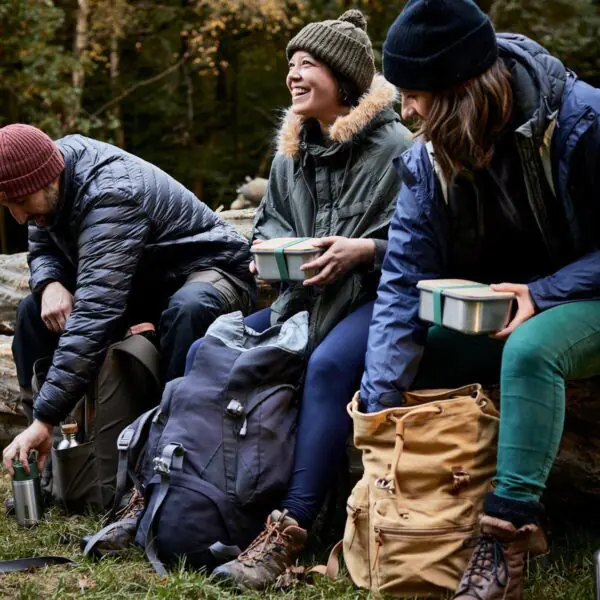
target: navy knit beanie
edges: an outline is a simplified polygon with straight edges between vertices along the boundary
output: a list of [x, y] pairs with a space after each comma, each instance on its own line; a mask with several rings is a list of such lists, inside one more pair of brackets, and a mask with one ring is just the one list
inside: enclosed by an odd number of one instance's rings
[[418, 91], [439, 91], [481, 75], [494, 64], [498, 55], [495, 33], [490, 20], [472, 0], [409, 0], [403, 10], [389, 29], [383, 50], [383, 72], [386, 79], [398, 87]]

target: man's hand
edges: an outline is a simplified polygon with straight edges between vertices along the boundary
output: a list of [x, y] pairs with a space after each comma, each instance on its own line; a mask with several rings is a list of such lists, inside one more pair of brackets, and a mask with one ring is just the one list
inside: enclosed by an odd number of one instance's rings
[[38, 420], [34, 420], [34, 422], [24, 431], [15, 437], [13, 441], [4, 449], [3, 456], [3, 463], [12, 477], [14, 473], [12, 461], [15, 457], [21, 462], [26, 472], [29, 472], [29, 466], [28, 459], [30, 451], [34, 449], [38, 450], [38, 457], [37, 462], [38, 470], [41, 472], [46, 461], [52, 449], [53, 433], [53, 426], [42, 422]]
[[490, 336], [495, 339], [504, 340], [520, 325], [535, 315], [536, 311], [536, 307], [529, 290], [528, 286], [523, 284], [517, 284], [503, 283], [501, 284], [495, 284], [491, 285], [491, 289], [497, 292], [511, 292], [515, 294], [518, 306], [516, 314], [504, 329]]
[[326, 285], [332, 283], [357, 265], [363, 263], [373, 263], [375, 255], [375, 243], [369, 239], [350, 239], [339, 235], [311, 240], [313, 246], [327, 249], [320, 257], [302, 266], [300, 270], [305, 271], [319, 269], [318, 274], [304, 281], [303, 285], [307, 286], [314, 285]]
[[72, 295], [60, 282], [50, 282], [44, 289], [42, 293], [41, 304], [41, 317], [47, 328], [54, 333], [61, 333], [64, 329], [66, 321], [72, 312], [74, 300]]

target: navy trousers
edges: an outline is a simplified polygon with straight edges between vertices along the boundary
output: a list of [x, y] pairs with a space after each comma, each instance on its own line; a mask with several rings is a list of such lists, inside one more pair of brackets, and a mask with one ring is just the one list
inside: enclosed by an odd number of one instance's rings
[[[160, 316], [158, 323], [158, 331], [160, 338], [160, 347], [163, 358], [163, 375], [165, 382], [183, 375], [187, 353], [192, 343], [205, 333], [210, 324], [228, 307], [227, 301], [212, 285], [202, 282], [195, 282], [186, 285], [173, 294], [157, 312]], [[33, 364], [38, 359], [52, 356], [58, 344], [59, 335], [50, 332], [42, 320], [40, 301], [38, 297], [32, 295], [25, 298], [17, 307], [16, 328], [12, 348], [19, 384], [24, 387], [30, 387], [33, 374]], [[135, 315], [131, 314], [127, 318], [127, 328], [136, 322]], [[148, 314], [139, 315], [137, 322], [147, 320]]]
[[[359, 385], [364, 366], [369, 326], [373, 309], [373, 301], [359, 308], [339, 323], [324, 339], [309, 358], [300, 409], [293, 471], [287, 496], [282, 506], [304, 527], [308, 528], [316, 517], [335, 476], [344, 463], [346, 443], [351, 423], [346, 407]], [[260, 333], [270, 326], [270, 309], [264, 309], [246, 318], [244, 323]], [[199, 340], [191, 346], [186, 366], [186, 372], [191, 367], [196, 350], [203, 340]]]

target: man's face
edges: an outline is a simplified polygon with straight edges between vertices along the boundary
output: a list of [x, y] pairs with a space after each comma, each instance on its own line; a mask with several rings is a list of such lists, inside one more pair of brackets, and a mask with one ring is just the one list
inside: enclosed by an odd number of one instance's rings
[[49, 225], [50, 217], [55, 213], [59, 197], [59, 189], [58, 180], [57, 180], [39, 191], [24, 197], [13, 199], [8, 199], [4, 193], [0, 192], [0, 205], [7, 207], [17, 222], [22, 225], [27, 223], [32, 222], [41, 227]]

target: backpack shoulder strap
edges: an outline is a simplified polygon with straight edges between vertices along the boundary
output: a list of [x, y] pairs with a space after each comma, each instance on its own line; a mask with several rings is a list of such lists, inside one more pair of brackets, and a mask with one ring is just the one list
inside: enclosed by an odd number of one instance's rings
[[339, 540], [332, 549], [326, 565], [317, 565], [311, 568], [307, 572], [307, 576], [315, 573], [323, 575], [330, 579], [335, 580], [339, 577], [340, 563], [339, 557], [343, 547], [343, 540]]
[[153, 379], [159, 390], [161, 386], [160, 373], [160, 353], [152, 342], [141, 335], [129, 335], [123, 340], [112, 345], [111, 350], [115, 352], [121, 352], [127, 354], [136, 360], [146, 369]]
[[141, 492], [141, 484], [132, 466], [129, 461], [130, 453], [147, 439], [149, 427], [157, 414], [160, 410], [160, 406], [156, 406], [142, 415], [133, 423], [125, 428], [120, 434], [117, 440], [118, 457], [116, 485], [113, 505], [110, 512], [107, 520], [109, 523], [113, 521], [119, 508], [122, 499], [125, 493], [127, 485], [127, 476], [131, 477], [136, 488]]

